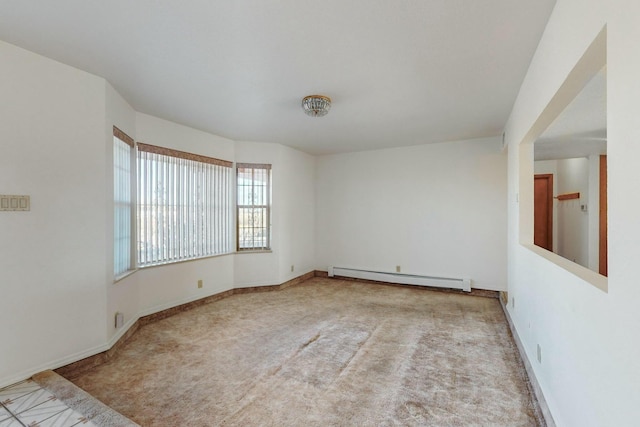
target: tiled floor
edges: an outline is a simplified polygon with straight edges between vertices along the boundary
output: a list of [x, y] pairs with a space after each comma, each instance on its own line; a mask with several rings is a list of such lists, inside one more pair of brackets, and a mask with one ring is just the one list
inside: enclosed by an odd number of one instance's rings
[[22, 382], [0, 389], [0, 427], [63, 427], [80, 426], [85, 427], [96, 425], [77, 412], [67, 406], [50, 393], [31, 380], [27, 380]]

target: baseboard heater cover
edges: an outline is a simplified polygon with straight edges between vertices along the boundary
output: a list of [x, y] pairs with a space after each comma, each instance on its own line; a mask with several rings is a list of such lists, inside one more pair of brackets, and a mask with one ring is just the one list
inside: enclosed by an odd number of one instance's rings
[[408, 274], [402, 273], [374, 271], [368, 270], [340, 267], [330, 266], [328, 269], [328, 277], [338, 276], [393, 283], [401, 284], [436, 287], [447, 288], [460, 289], [467, 292], [471, 292], [471, 279], [467, 278], [454, 278], [431, 276]]

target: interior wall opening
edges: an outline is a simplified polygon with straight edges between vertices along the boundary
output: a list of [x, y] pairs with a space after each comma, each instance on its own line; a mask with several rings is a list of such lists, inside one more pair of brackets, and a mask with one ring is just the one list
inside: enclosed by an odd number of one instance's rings
[[532, 127], [520, 148], [520, 243], [553, 262], [581, 277], [602, 290], [607, 290], [608, 261], [606, 224], [607, 214], [607, 114], [606, 27], [593, 41]]

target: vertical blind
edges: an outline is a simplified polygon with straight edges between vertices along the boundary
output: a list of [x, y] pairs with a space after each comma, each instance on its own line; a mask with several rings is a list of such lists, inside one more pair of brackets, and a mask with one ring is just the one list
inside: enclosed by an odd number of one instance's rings
[[129, 137], [114, 126], [113, 164], [114, 170], [114, 274], [116, 277], [121, 275], [132, 269], [133, 262], [132, 255], [132, 223], [133, 219], [132, 198], [132, 168], [133, 139]]
[[139, 143], [138, 148], [138, 265], [144, 266], [197, 258], [233, 252], [232, 162], [230, 162]]
[[239, 163], [237, 167], [237, 247], [238, 251], [249, 250], [265, 250], [270, 249], [270, 206], [271, 184], [271, 164], [247, 164]]

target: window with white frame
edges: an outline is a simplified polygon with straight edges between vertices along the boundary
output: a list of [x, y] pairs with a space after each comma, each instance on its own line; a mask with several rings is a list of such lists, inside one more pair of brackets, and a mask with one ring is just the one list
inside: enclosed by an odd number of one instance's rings
[[259, 164], [237, 163], [237, 251], [260, 250], [271, 250], [271, 224], [270, 220], [271, 212], [271, 164]]
[[226, 161], [146, 144], [138, 143], [138, 265], [143, 266], [155, 265], [228, 253], [233, 252], [233, 188], [232, 163]]
[[134, 216], [133, 199], [135, 181], [132, 178], [135, 165], [134, 150], [134, 140], [115, 126], [113, 126], [113, 179], [114, 185], [113, 189], [114, 211], [114, 277], [119, 277], [133, 269], [135, 265], [132, 248]]

